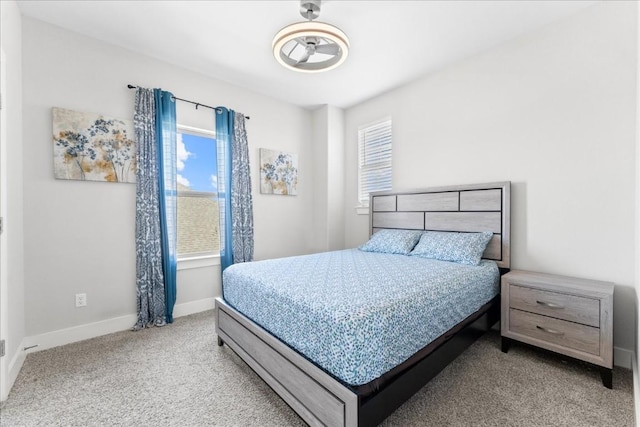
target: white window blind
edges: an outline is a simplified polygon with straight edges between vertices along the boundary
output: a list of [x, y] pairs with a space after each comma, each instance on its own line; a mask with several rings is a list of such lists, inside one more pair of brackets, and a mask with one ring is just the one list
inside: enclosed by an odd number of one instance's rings
[[392, 190], [392, 125], [391, 118], [359, 129], [358, 133], [359, 149], [358, 197], [361, 206], [368, 206], [369, 202], [369, 193], [377, 191]]

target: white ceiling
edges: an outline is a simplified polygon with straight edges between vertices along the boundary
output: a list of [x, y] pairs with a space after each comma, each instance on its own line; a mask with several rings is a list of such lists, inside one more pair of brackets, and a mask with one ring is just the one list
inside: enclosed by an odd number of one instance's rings
[[303, 20], [299, 13], [299, 1], [30, 1], [18, 0], [22, 14], [147, 55], [307, 108], [327, 104], [345, 108], [404, 84], [420, 76], [572, 14], [594, 3], [590, 1], [365, 1], [324, 0], [319, 20], [338, 26], [349, 36], [351, 48], [347, 61], [337, 69], [318, 74], [299, 73], [285, 69], [276, 62], [271, 52], [271, 41], [276, 32], [286, 25]]

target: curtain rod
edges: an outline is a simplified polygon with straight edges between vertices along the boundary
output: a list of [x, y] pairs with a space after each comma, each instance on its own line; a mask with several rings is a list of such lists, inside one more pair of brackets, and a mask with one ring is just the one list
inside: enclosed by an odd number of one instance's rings
[[[220, 110], [218, 107], [214, 107], [204, 104], [188, 100], [174, 96], [173, 97], [174, 99], [189, 103], [194, 104], [196, 109], [198, 109], [198, 107], [203, 107], [215, 110], [215, 111], [219, 111]], [[136, 89], [139, 87], [134, 85], [129, 84], [127, 85], [128, 89]], [[249, 116], [245, 116], [245, 117], [248, 121], [250, 118]]]

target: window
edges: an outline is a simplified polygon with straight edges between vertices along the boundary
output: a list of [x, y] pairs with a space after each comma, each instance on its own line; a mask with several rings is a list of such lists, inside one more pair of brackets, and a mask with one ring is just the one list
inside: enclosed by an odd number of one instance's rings
[[177, 234], [177, 253], [179, 258], [191, 258], [205, 256], [218, 255], [220, 251], [218, 201], [217, 164], [217, 148], [214, 132], [179, 125], [177, 131]]
[[358, 129], [359, 162], [358, 175], [358, 197], [360, 206], [369, 206], [369, 195], [371, 192], [388, 190], [392, 190], [392, 123], [390, 118]]

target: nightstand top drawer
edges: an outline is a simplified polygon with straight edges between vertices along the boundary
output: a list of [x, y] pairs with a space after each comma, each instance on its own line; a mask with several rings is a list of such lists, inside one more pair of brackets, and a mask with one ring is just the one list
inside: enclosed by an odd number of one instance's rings
[[591, 326], [596, 328], [600, 326], [600, 301], [596, 299], [542, 290], [519, 285], [511, 284], [509, 292], [509, 306], [520, 310], [578, 323]]
[[527, 271], [519, 270], [513, 270], [502, 276], [502, 282], [520, 285], [524, 285], [528, 287], [543, 289], [547, 291], [558, 291], [564, 293], [571, 293], [585, 297], [598, 298], [604, 298], [611, 297], [614, 292], [614, 284], [610, 282], [592, 280]]

